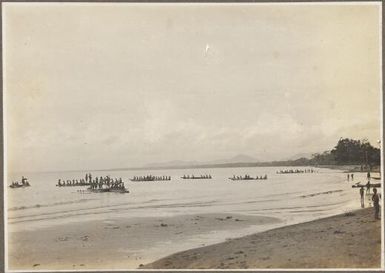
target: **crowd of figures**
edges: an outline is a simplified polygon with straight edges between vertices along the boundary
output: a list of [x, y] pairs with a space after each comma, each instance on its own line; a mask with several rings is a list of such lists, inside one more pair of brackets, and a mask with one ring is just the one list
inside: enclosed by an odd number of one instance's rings
[[288, 170], [280, 170], [275, 173], [280, 174], [290, 174], [307, 173], [312, 173], [316, 172], [312, 169], [307, 169], [303, 170], [297, 169], [292, 169]]
[[196, 176], [192, 175], [191, 176], [189, 175], [184, 175], [180, 178], [185, 179], [212, 179], [212, 176], [210, 175], [205, 174], [205, 175]]
[[122, 178], [117, 178], [113, 179], [108, 176], [103, 177], [101, 175], [99, 178], [97, 177], [93, 180], [91, 180], [89, 189], [125, 189], [125, 186], [123, 180], [122, 182]]
[[250, 175], [246, 174], [245, 176], [238, 176], [232, 175], [234, 176], [228, 179], [235, 181], [238, 180], [267, 180], [267, 175], [265, 174], [264, 176], [260, 176], [252, 177]]
[[[380, 218], [380, 204], [381, 194], [379, 193], [377, 193], [377, 188], [381, 187], [381, 185], [380, 183], [372, 185], [370, 182], [369, 180], [365, 186], [360, 186], [359, 192], [360, 196], [361, 204], [361, 208], [364, 208], [365, 206], [365, 202], [364, 191], [365, 193], [364, 187], [366, 187], [366, 195], [370, 196], [369, 197], [369, 200], [373, 202], [372, 203], [374, 208], [374, 218], [377, 220], [381, 219]], [[370, 193], [370, 188], [372, 187], [373, 189], [373, 194]]]
[[93, 190], [96, 189], [125, 189], [125, 187], [124, 183], [121, 178], [112, 178], [108, 176], [103, 177], [103, 176], [93, 178], [92, 174], [88, 172], [85, 176], [85, 178], [68, 180], [64, 180], [59, 179], [58, 182], [57, 186], [61, 187], [68, 186], [89, 186], [89, 189]]
[[149, 175], [145, 176], [135, 176], [131, 179], [129, 180], [136, 182], [153, 181], [169, 181], [171, 180], [171, 176], [158, 176]]
[[11, 185], [8, 187], [14, 188], [29, 187], [30, 185], [27, 178], [23, 176], [22, 177], [21, 182], [15, 181], [17, 182], [12, 181]]
[[56, 186], [60, 187], [71, 186], [89, 186], [90, 184], [88, 181], [87, 183], [85, 179], [74, 179], [70, 180], [68, 179], [66, 180], [58, 179], [58, 184]]
[[[381, 183], [371, 183], [371, 179], [381, 180], [381, 177], [371, 177], [371, 175], [370, 171], [366, 174], [367, 182], [365, 185], [360, 182], [358, 182], [351, 186], [354, 188], [359, 188], [359, 192], [361, 204], [361, 208], [365, 208], [365, 194], [368, 198], [369, 204], [370, 206], [370, 201], [371, 201], [374, 208], [374, 217], [376, 220], [380, 219], [379, 215], [380, 209], [380, 205], [381, 194], [377, 192], [377, 188], [381, 188]], [[348, 172], [347, 177], [347, 181], [353, 181], [354, 179], [354, 175], [353, 173], [349, 174]], [[373, 192], [372, 194], [371, 192], [371, 188]]]

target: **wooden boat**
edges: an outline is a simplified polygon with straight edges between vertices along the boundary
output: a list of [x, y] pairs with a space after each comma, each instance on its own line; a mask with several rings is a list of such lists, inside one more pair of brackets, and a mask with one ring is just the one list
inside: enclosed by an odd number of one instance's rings
[[110, 189], [109, 192], [124, 193], [129, 193], [129, 190], [125, 189], [127, 188], [124, 188], [120, 189]]
[[[364, 187], [362, 188], [367, 188], [368, 186], [365, 184], [356, 183], [355, 185], [352, 185], [352, 188], [359, 188]], [[373, 184], [371, 183], [369, 184], [369, 188], [379, 188], [381, 187], [381, 183], [375, 183]]]
[[267, 178], [259, 178], [249, 177], [245, 178], [247, 177], [236, 178], [233, 177], [229, 178], [230, 180], [235, 181], [250, 180], [267, 180]]
[[10, 188], [21, 188], [30, 187], [30, 184], [28, 182], [25, 184], [20, 184], [16, 183], [18, 184], [9, 185]]
[[132, 179], [134, 178], [129, 179], [130, 181], [135, 182], [146, 182], [161, 181], [169, 181], [172, 179], [170, 178], [171, 179], [165, 178], [166, 179], [161, 178], [157, 178], [151, 177], [153, 178], [143, 179]]
[[147, 182], [158, 181], [154, 179], [156, 178], [150, 178], [148, 179], [129, 179], [130, 181], [135, 182]]
[[185, 179], [212, 179], [212, 177], [210, 176], [183, 176], [180, 178]]
[[78, 184], [67, 184], [69, 185], [65, 184], [56, 184], [57, 187], [69, 187], [84, 186], [90, 186], [90, 183], [80, 184], [80, 183]]
[[111, 188], [97, 189], [93, 189], [87, 188], [87, 191], [95, 193], [113, 192], [118, 193], [130, 193], [128, 192], [130, 191], [125, 188]]

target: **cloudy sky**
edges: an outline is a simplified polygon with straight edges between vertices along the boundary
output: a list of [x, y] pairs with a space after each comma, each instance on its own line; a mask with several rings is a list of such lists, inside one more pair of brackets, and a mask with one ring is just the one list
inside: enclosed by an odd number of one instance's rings
[[284, 159], [301, 153], [321, 152], [332, 148], [340, 137], [367, 138], [375, 145], [380, 136], [380, 8], [379, 4], [359, 5], [340, 5], [234, 4], [230, 5], [202, 4], [46, 4], [4, 3], [3, 11], [4, 82], [7, 148], [7, 160], [10, 170], [55, 170], [133, 167], [154, 162], [177, 160], [207, 161], [246, 154], [263, 161]]

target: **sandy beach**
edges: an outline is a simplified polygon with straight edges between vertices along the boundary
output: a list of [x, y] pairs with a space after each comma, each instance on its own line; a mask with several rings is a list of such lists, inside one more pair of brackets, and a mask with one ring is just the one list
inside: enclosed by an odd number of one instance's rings
[[[215, 238], [217, 232], [242, 229], [251, 226], [280, 224], [280, 220], [272, 217], [238, 215], [234, 214], [203, 214], [167, 217], [122, 218], [107, 220], [74, 223], [35, 230], [9, 233], [9, 269], [37, 269], [41, 270], [48, 269], [120, 269], [129, 268], [134, 269], [140, 266], [165, 256], [191, 247], [191, 242], [186, 244], [187, 240], [206, 233], [211, 239]], [[151, 249], [158, 244], [164, 244], [161, 252]]]
[[372, 207], [348, 213], [300, 224], [293, 225], [231, 240], [221, 243], [177, 253], [146, 265], [141, 268], [152, 269], [234, 269], [239, 268], [243, 269], [252, 268], [379, 268], [381, 260], [381, 220], [374, 220]]
[[[278, 219], [268, 217], [221, 214], [190, 215], [170, 217], [121, 219], [76, 223], [23, 232], [11, 232], [9, 238], [9, 259], [10, 269], [97, 269], [106, 268], [181, 269], [272, 268], [380, 268], [380, 257], [381, 239], [380, 232], [381, 222], [373, 219], [373, 207], [349, 213], [300, 224], [292, 225], [234, 239], [229, 238], [224, 242], [211, 245], [202, 244], [200, 248], [180, 252], [188, 247], [183, 243], [186, 239], [203, 234], [210, 234], [215, 237], [215, 232], [261, 225], [282, 225]], [[150, 252], [153, 246], [160, 243], [166, 247], [161, 253]], [[145, 253], [138, 249], [146, 249]]]

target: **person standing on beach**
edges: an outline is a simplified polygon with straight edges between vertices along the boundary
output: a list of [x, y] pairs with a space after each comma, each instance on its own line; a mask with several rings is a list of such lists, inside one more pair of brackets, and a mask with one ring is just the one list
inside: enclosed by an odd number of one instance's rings
[[364, 191], [363, 187], [360, 187], [360, 191], [359, 189], [361, 200], [361, 208], [364, 208]]
[[379, 216], [380, 207], [379, 206], [379, 195], [377, 193], [377, 189], [375, 188], [373, 188], [373, 194], [372, 198], [374, 209], [375, 209], [374, 213], [374, 217], [376, 220], [380, 219]]
[[370, 181], [368, 181], [366, 185], [367, 191], [366, 189], [367, 194], [369, 192], [370, 194]]
[[349, 181], [350, 176], [351, 175], [347, 174], [347, 181]]
[[352, 172], [351, 177], [352, 182], [354, 179], [354, 174]]

